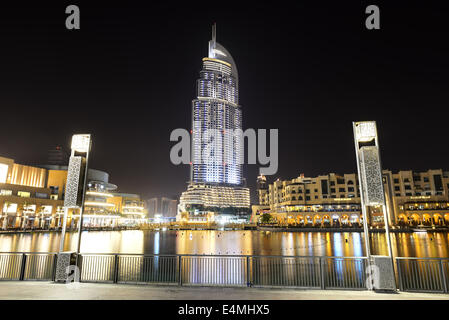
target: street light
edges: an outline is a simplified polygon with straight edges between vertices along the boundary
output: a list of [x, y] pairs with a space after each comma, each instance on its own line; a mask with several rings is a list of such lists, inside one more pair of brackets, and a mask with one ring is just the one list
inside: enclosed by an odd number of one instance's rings
[[66, 230], [68, 211], [70, 209], [80, 209], [78, 232], [78, 239], [76, 253], [76, 266], [78, 263], [78, 256], [80, 251], [81, 235], [83, 220], [84, 203], [88, 173], [88, 163], [91, 146], [91, 134], [77, 134], [72, 136], [71, 149], [71, 154], [69, 162], [64, 202], [64, 212], [63, 227], [61, 235], [60, 248], [58, 256], [56, 277], [56, 281], [63, 281], [67, 278], [66, 269], [71, 263], [72, 253], [64, 253], [64, 245]]
[[[374, 279], [377, 283], [377, 288], [373, 288], [370, 282], [368, 284], [368, 289], [373, 289], [396, 290], [396, 286], [394, 274], [394, 266], [389, 229], [388, 208], [386, 205], [379, 149], [377, 130], [375, 121], [364, 121], [362, 122], [353, 122], [354, 139], [359, 181], [365, 240], [365, 246], [368, 262], [369, 271], [371, 272], [373, 266], [378, 271]], [[368, 223], [368, 207], [380, 206], [383, 210], [385, 230], [389, 256], [371, 256]]]

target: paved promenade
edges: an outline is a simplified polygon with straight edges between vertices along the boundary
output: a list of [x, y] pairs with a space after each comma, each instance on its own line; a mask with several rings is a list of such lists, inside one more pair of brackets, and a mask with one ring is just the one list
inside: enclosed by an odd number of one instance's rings
[[28, 299], [55, 300], [153, 300], [157, 299], [168, 300], [275, 300], [392, 300], [449, 300], [449, 295], [438, 294], [412, 293], [384, 294], [365, 291], [321, 290], [308, 290], [253, 288], [232, 288], [198, 287], [159, 286], [139, 285], [128, 285], [84, 283], [68, 285], [49, 282], [7, 281], [0, 283], [0, 299]]

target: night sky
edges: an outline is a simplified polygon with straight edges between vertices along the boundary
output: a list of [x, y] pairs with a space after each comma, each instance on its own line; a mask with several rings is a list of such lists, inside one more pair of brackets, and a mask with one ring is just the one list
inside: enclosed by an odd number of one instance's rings
[[[217, 40], [234, 56], [239, 72], [240, 98], [244, 128], [279, 128], [279, 171], [269, 179], [291, 179], [303, 172], [307, 177], [334, 172], [343, 174], [356, 172], [352, 127], [352, 121], [377, 120], [383, 167], [394, 170], [404, 169], [425, 170], [432, 168], [449, 169], [448, 158], [449, 55], [446, 47], [448, 40], [448, 11], [437, 1], [396, 1], [392, 4], [376, 1], [298, 1], [289, 5], [279, 2], [245, 5], [241, 2], [212, 6], [211, 1], [194, 4], [187, 0], [182, 7], [174, 1], [152, 6], [141, 1], [102, 2], [98, 1], [62, 1], [51, 5], [44, 0], [10, 6], [0, 4], [0, 102], [2, 118], [0, 125], [0, 156], [10, 157], [23, 164], [46, 164], [48, 149], [57, 144], [69, 149], [71, 134], [90, 133], [94, 136], [90, 167], [110, 172], [110, 181], [118, 185], [121, 192], [138, 193], [145, 198], [157, 196], [175, 197], [185, 190], [189, 175], [188, 165], [173, 166], [169, 158], [169, 150], [174, 143], [169, 141], [170, 132], [176, 128], [191, 128], [191, 101], [195, 96], [195, 86], [210, 40], [212, 23], [217, 22]], [[70, 4], [79, 5], [81, 13], [81, 30], [65, 29], [65, 7]], [[381, 29], [370, 31], [365, 28], [365, 7], [373, 3], [380, 7]], [[259, 165], [247, 165], [244, 173], [253, 194]]]

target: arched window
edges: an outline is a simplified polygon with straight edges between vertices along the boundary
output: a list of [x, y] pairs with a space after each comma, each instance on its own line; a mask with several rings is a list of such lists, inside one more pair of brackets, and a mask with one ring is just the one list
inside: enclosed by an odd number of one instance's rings
[[353, 185], [354, 184], [352, 180], [348, 180], [347, 184], [349, 185]]

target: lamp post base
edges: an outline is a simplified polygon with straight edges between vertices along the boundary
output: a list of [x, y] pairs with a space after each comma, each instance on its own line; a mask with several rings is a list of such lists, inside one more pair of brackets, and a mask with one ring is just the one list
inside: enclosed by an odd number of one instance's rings
[[392, 261], [390, 256], [371, 256], [371, 261], [374, 271], [371, 276], [373, 281], [373, 290], [376, 292], [389, 292], [393, 293], [396, 292], [396, 283], [394, 271]]
[[69, 269], [68, 269], [70, 265], [75, 265], [76, 257], [76, 253], [74, 252], [61, 252], [59, 253], [58, 254], [57, 261], [55, 278], [55, 282], [60, 283], [67, 283], [69, 276]]

